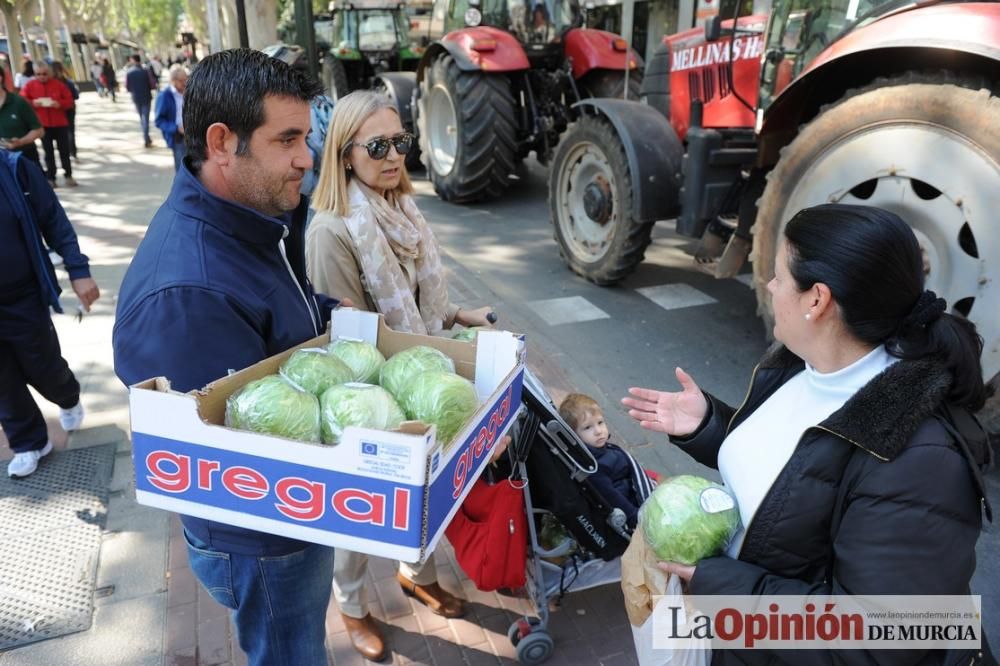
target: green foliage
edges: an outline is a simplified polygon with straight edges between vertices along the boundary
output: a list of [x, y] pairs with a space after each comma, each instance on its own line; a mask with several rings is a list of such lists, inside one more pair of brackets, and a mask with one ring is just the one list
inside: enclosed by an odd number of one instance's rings
[[117, 0], [119, 18], [124, 20], [125, 25], [135, 40], [148, 50], [159, 50], [174, 43], [177, 38], [179, 17], [183, 9], [183, 0]]

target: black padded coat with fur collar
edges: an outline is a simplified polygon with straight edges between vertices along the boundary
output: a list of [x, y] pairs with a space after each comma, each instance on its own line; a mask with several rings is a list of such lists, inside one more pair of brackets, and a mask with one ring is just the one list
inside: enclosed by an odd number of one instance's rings
[[[879, 374], [823, 422], [806, 430], [747, 528], [739, 559], [716, 557], [700, 561], [688, 588], [695, 595], [861, 594], [878, 595], [937, 594], [968, 595], [976, 562], [975, 547], [986, 506], [980, 469], [988, 460], [987, 434], [966, 411], [944, 406], [951, 379], [950, 373], [933, 359], [916, 361], [900, 361]], [[671, 440], [704, 465], [716, 468], [719, 449], [726, 436], [787, 381], [804, 369], [804, 362], [780, 345], [766, 354], [755, 370], [745, 402], [737, 411], [707, 393], [711, 410], [695, 434]], [[883, 651], [879, 652], [753, 651], [715, 651], [712, 664], [934, 664], [969, 663], [977, 654]], [[958, 444], [937, 416], [945, 411], [968, 445]]]

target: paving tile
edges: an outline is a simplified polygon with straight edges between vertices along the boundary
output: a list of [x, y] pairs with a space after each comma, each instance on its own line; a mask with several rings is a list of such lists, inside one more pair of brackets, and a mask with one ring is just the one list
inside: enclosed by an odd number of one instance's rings
[[458, 619], [449, 620], [450, 630], [454, 635], [459, 643], [463, 645], [470, 645], [480, 643], [486, 640], [486, 635], [483, 627], [477, 618], [473, 617], [467, 617]]
[[354, 648], [346, 631], [327, 636], [327, 648], [334, 666], [362, 666], [367, 662]]
[[432, 662], [437, 666], [453, 666], [463, 663], [460, 642], [456, 644], [455, 635], [451, 628], [429, 633], [424, 636], [431, 655]]
[[463, 597], [469, 602], [479, 605], [494, 607], [500, 607], [498, 596], [495, 592], [488, 592], [477, 589], [472, 581], [464, 577], [462, 583]]
[[197, 623], [197, 608], [194, 602], [183, 606], [179, 606], [169, 609], [166, 615], [166, 636], [165, 651], [167, 655], [185, 653], [189, 648], [193, 658], [194, 650], [197, 641], [196, 631]]
[[393, 578], [378, 580], [376, 583], [376, 593], [378, 598], [381, 603], [384, 617], [389, 620], [399, 617], [412, 614], [413, 610], [410, 605], [409, 600], [402, 590], [398, 582]]
[[190, 648], [174, 653], [169, 653], [164, 656], [164, 662], [165, 666], [197, 666], [198, 662], [196, 655], [196, 648], [192, 645]]
[[449, 620], [432, 612], [428, 607], [415, 599], [409, 599], [410, 603], [420, 627], [421, 632], [432, 632], [448, 627]]
[[229, 618], [229, 610], [214, 600], [208, 592], [204, 588], [199, 585], [197, 589], [198, 621], [201, 623], [207, 620], [220, 617], [225, 618]]
[[611, 318], [608, 314], [581, 296], [574, 296], [534, 301], [530, 301], [526, 304], [550, 326]]
[[636, 291], [664, 309], [669, 310], [717, 303], [717, 300], [687, 284], [668, 284], [637, 289]]
[[461, 650], [463, 658], [469, 666], [497, 666], [500, 662], [499, 658], [492, 652], [492, 646], [487, 642], [472, 646], [462, 646]]
[[228, 616], [216, 617], [200, 621], [197, 629], [198, 639], [197, 645], [198, 649], [198, 660], [200, 666], [213, 666], [227, 662], [231, 659], [230, 644], [230, 624]]
[[168, 608], [189, 604], [193, 603], [197, 601], [197, 593], [198, 583], [191, 572], [189, 568], [184, 567], [168, 571], [167, 584], [167, 604]]
[[600, 659], [600, 666], [639, 666], [638, 660], [634, 653], [630, 654], [621, 654], [610, 657]]
[[172, 570], [183, 567], [189, 567], [188, 553], [186, 543], [182, 535], [179, 534], [175, 536], [171, 535], [169, 539], [168, 554], [168, 569]]

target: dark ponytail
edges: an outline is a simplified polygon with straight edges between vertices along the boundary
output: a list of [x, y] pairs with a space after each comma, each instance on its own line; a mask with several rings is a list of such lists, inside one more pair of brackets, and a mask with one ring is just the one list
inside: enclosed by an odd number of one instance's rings
[[983, 406], [986, 396], [980, 361], [983, 343], [973, 323], [963, 317], [945, 312], [947, 304], [929, 291], [925, 291], [922, 253], [912, 229], [895, 214], [875, 207], [827, 204], [801, 210], [786, 226], [784, 234], [788, 243], [789, 271], [802, 292], [819, 283], [827, 284], [838, 305], [847, 328], [859, 340], [872, 345], [883, 344], [891, 355], [907, 360], [937, 357], [954, 376], [948, 401], [975, 411]]

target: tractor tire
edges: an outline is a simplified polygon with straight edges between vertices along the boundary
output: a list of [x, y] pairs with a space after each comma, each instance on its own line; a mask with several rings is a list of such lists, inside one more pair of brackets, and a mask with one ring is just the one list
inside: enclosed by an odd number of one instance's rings
[[344, 65], [340, 60], [329, 55], [323, 62], [323, 83], [329, 97], [335, 101], [351, 92], [348, 79]]
[[879, 79], [862, 88], [849, 91], [838, 101], [823, 108], [782, 151], [776, 167], [768, 174], [754, 229], [753, 269], [759, 311], [770, 335], [773, 327], [773, 313], [766, 285], [773, 275], [776, 247], [788, 220], [800, 209], [827, 202], [877, 206], [895, 212], [912, 227], [925, 254], [926, 286], [948, 301], [950, 308], [974, 321], [985, 341], [982, 363], [987, 380], [1000, 370], [1000, 276], [1000, 227], [995, 218], [997, 184], [1000, 178], [1000, 100], [985, 81], [956, 74], [914, 73]]
[[[580, 90], [582, 96], [594, 98], [615, 98], [622, 99], [625, 86], [625, 76], [624, 71], [603, 69], [598, 69], [590, 72], [581, 79]], [[641, 99], [641, 89], [644, 75], [638, 70], [629, 71], [628, 82], [628, 94], [627, 99], [638, 101]]]
[[550, 172], [549, 187], [549, 204], [555, 239], [565, 262], [577, 274], [599, 285], [614, 284], [630, 274], [642, 261], [651, 239], [652, 223], [640, 223], [633, 219], [633, 197], [631, 173], [623, 144], [610, 122], [599, 116], [585, 115], [572, 127], [559, 144]]
[[420, 148], [424, 165], [438, 195], [445, 201], [464, 203], [495, 199], [508, 188], [508, 176], [515, 170], [517, 148], [515, 122], [515, 106], [506, 76], [475, 71], [461, 71], [450, 55], [440, 55], [428, 68], [422, 81], [418, 103], [417, 123]]

